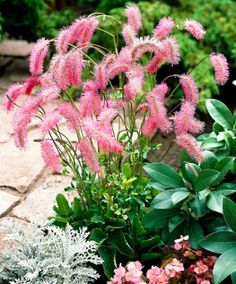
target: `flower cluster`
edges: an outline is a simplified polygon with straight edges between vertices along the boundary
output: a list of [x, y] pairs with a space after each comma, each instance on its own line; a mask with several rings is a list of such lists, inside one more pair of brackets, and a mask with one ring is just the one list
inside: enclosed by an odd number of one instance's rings
[[[170, 17], [161, 19], [153, 31], [151, 36], [139, 37], [138, 33], [142, 27], [142, 21], [139, 9], [135, 4], [126, 8], [127, 21], [122, 28], [122, 33], [125, 43], [124, 47], [114, 53], [104, 53], [104, 49], [90, 41], [98, 26], [101, 15], [91, 15], [87, 17], [82, 17], [61, 31], [55, 41], [42, 38], [35, 44], [30, 57], [29, 70], [32, 76], [23, 83], [11, 86], [7, 92], [5, 108], [8, 112], [18, 106], [14, 114], [13, 123], [15, 143], [18, 148], [26, 147], [28, 128], [34, 117], [41, 119], [41, 147], [44, 160], [51, 172], [59, 171], [61, 161], [73, 168], [77, 164], [82, 165], [81, 158], [92, 173], [104, 176], [104, 170], [99, 160], [100, 153], [107, 155], [122, 154], [132, 141], [133, 133], [137, 132], [138, 136], [150, 137], [157, 131], [166, 132], [175, 131], [177, 144], [182, 147], [200, 163], [204, 158], [204, 154], [193, 135], [199, 133], [203, 130], [203, 124], [194, 117], [198, 98], [198, 90], [193, 78], [188, 74], [169, 76], [161, 82], [155, 85], [148, 92], [144, 88], [144, 79], [147, 73], [151, 75], [157, 72], [163, 63], [174, 65], [180, 62], [180, 54], [176, 38], [170, 35], [174, 28], [179, 28]], [[165, 104], [165, 98], [171, 90], [165, 82], [171, 78], [178, 78], [184, 94], [180, 109], [175, 115], [170, 114]], [[225, 57], [221, 54], [211, 54], [211, 62], [215, 69], [216, 81], [221, 85], [227, 82], [228, 76], [228, 66]], [[186, 20], [184, 24], [185, 30], [198, 40], [202, 39], [205, 33], [201, 24], [194, 20]], [[59, 124], [66, 120], [69, 129], [75, 132], [77, 139], [77, 143], [71, 143], [60, 130]], [[110, 90], [116, 90], [112, 84], [115, 77], [120, 79], [120, 91], [122, 95], [119, 99], [115, 99]], [[126, 141], [122, 144], [120, 139], [123, 129], [118, 132], [114, 131], [114, 122], [122, 124], [128, 137]], [[93, 49], [105, 56], [100, 62], [95, 62], [87, 53], [88, 49]], [[45, 70], [45, 60], [48, 55], [54, 42], [56, 52], [50, 60], [49, 68]], [[82, 81], [82, 73], [87, 68], [91, 69], [93, 76], [90, 80]], [[149, 63], [145, 67], [141, 62], [141, 57], [147, 52], [153, 55]], [[45, 113], [45, 108], [52, 100], [58, 104], [50, 113]], [[74, 100], [73, 89], [82, 90], [78, 101]], [[142, 111], [142, 123], [138, 125], [135, 121]], [[25, 95], [22, 104], [18, 105], [18, 99], [21, 95]]]
[[139, 261], [129, 262], [124, 268], [120, 263], [119, 267], [114, 270], [114, 277], [107, 284], [157, 284], [180, 283], [187, 283], [208, 284], [212, 284], [212, 269], [216, 261], [217, 257], [213, 256], [203, 256], [203, 251], [199, 250], [195, 251], [190, 248], [188, 241], [188, 236], [182, 237], [176, 241], [173, 247], [174, 251], [170, 253], [171, 257], [168, 255], [161, 266], [162, 267], [154, 266], [147, 270], [146, 275], [143, 272], [143, 266]]

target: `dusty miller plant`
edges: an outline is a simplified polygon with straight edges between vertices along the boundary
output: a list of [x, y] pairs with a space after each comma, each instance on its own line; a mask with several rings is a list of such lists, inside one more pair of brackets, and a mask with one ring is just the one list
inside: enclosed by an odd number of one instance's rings
[[5, 240], [10, 241], [12, 245], [7, 247], [2, 254], [2, 259], [0, 265], [0, 283], [5, 280], [10, 281], [11, 284], [15, 284], [19, 283], [24, 284], [50, 284], [76, 284], [74, 283], [85, 284], [90, 283], [99, 278], [99, 275], [94, 268], [91, 267], [90, 264], [97, 265], [102, 263], [101, 259], [96, 254], [97, 245], [96, 242], [86, 240], [89, 234], [85, 228], [75, 231], [68, 225], [64, 231], [59, 228], [51, 227], [39, 228], [35, 225], [24, 227], [20, 225], [9, 222], [2, 222], [0, 226], [7, 230]]

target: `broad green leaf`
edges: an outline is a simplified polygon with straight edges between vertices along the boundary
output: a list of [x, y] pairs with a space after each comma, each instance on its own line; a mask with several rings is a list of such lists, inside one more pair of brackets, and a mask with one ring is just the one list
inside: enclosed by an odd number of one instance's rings
[[162, 228], [168, 224], [170, 218], [173, 216], [177, 215], [179, 212], [178, 210], [174, 209], [154, 209], [152, 210], [144, 216], [143, 221], [144, 227], [148, 229], [149, 229], [153, 228], [158, 229]]
[[231, 200], [227, 198], [224, 198], [223, 203], [223, 214], [226, 222], [231, 229], [232, 231], [236, 233], [236, 204]]
[[187, 198], [189, 195], [190, 194], [186, 188], [180, 188], [175, 190], [177, 191], [173, 193], [171, 197], [171, 200], [174, 205], [176, 205]]
[[219, 171], [218, 171], [211, 169], [204, 169], [199, 172], [197, 178], [196, 175], [193, 179], [193, 187], [195, 192], [198, 192], [210, 186], [215, 180], [219, 175], [220, 174]]
[[110, 279], [114, 274], [114, 270], [117, 265], [116, 260], [116, 248], [111, 246], [108, 245], [110, 244], [106, 244], [102, 246], [101, 245], [98, 249], [98, 252], [100, 256], [103, 260], [103, 269], [106, 276]]
[[131, 224], [132, 233], [135, 239], [137, 239], [137, 237], [145, 233], [146, 231], [143, 226], [143, 225], [140, 220], [138, 216], [134, 216], [134, 217]]
[[67, 200], [64, 196], [63, 194], [57, 194], [56, 199], [57, 204], [59, 213], [60, 216], [65, 217], [69, 217], [72, 213], [72, 211]]
[[205, 159], [201, 164], [201, 168], [204, 169], [214, 169], [218, 161], [217, 157], [213, 153], [209, 151], [205, 151]]
[[194, 177], [198, 176], [198, 174], [201, 170], [201, 168], [197, 165], [193, 163], [186, 163], [182, 168], [181, 172], [182, 172], [184, 179], [188, 181], [189, 182], [193, 182], [191, 181], [195, 178]]
[[194, 219], [192, 219], [188, 225], [184, 227], [184, 235], [188, 235], [189, 237], [189, 241], [191, 248], [195, 249], [199, 249], [199, 246], [198, 241], [203, 238], [204, 234], [203, 235], [203, 231], [199, 223]]
[[159, 183], [160, 185], [165, 187], [166, 188], [173, 188], [185, 186], [182, 179], [178, 173], [171, 167], [165, 164], [161, 163], [153, 163], [144, 166], [144, 169], [152, 179], [154, 181]]
[[105, 233], [104, 232], [101, 228], [94, 228], [94, 230], [93, 228], [89, 237], [89, 239], [97, 242], [98, 244], [98, 248], [108, 237], [109, 236]]
[[233, 249], [228, 250], [221, 255], [217, 260], [213, 269], [213, 275], [214, 283], [217, 284], [221, 283], [221, 282], [231, 274], [234, 272], [236, 272], [236, 247], [232, 248]]
[[141, 262], [147, 261], [151, 260], [160, 259], [161, 255], [161, 253], [149, 252], [145, 253], [143, 253], [141, 257]]
[[148, 248], [152, 248], [150, 247], [155, 246], [160, 243], [160, 236], [156, 235], [156, 236], [151, 237], [153, 238], [142, 240], [140, 242], [140, 247], [141, 249]]
[[230, 153], [235, 153], [236, 149], [236, 142], [234, 138], [234, 133], [232, 131], [228, 131], [226, 132], [225, 130], [224, 135], [224, 137], [228, 148]]
[[171, 232], [177, 228], [175, 227], [177, 227], [186, 220], [186, 216], [180, 215], [176, 215], [178, 216], [173, 216], [169, 221], [168, 227], [169, 231], [170, 232]]
[[232, 284], [236, 284], [236, 272], [235, 272], [231, 274], [231, 278]]
[[208, 138], [202, 142], [201, 147], [205, 150], [211, 150], [215, 148], [218, 148], [224, 146], [224, 142], [221, 142], [217, 141], [217, 139], [213, 137], [210, 137]]
[[126, 163], [122, 165], [122, 173], [124, 176], [125, 177], [128, 179], [132, 176], [132, 171], [129, 163]]
[[212, 184], [212, 185], [216, 185], [220, 183], [224, 178], [225, 176], [228, 172], [232, 166], [234, 158], [230, 157], [226, 157], [218, 161], [218, 162], [215, 167], [215, 170], [218, 170], [220, 173], [218, 177], [216, 178]]
[[112, 232], [110, 232], [109, 237], [110, 240], [114, 245], [120, 253], [132, 259], [135, 257], [135, 252], [131, 247], [127, 241], [124, 234], [121, 230], [116, 230]]
[[209, 210], [207, 209], [206, 202], [206, 198], [202, 198], [201, 200], [196, 192], [196, 195], [194, 199], [190, 203], [190, 207], [193, 211], [196, 217], [201, 217], [205, 215]]
[[220, 125], [218, 123], [214, 122], [212, 127], [213, 131], [217, 134], [222, 131], [224, 131], [224, 128]]
[[227, 129], [232, 129], [234, 121], [233, 115], [226, 105], [220, 101], [213, 99], [208, 99], [206, 102], [206, 106], [209, 113], [212, 118], [219, 124], [223, 127]]
[[219, 232], [215, 232], [209, 235], [205, 238], [204, 239], [199, 241], [199, 244], [205, 249], [215, 253], [221, 254], [230, 249], [234, 247], [236, 247], [236, 234], [232, 232], [226, 231], [217, 231]]
[[81, 203], [79, 199], [75, 197], [72, 204], [73, 214], [73, 216], [74, 220], [78, 219], [81, 215], [82, 214], [81, 207]]

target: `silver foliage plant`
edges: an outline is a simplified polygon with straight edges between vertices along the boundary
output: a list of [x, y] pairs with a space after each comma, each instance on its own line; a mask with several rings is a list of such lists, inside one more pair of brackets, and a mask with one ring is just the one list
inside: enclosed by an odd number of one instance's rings
[[0, 259], [0, 283], [6, 280], [11, 284], [85, 284], [90, 283], [99, 278], [99, 275], [91, 265], [97, 265], [102, 263], [101, 258], [96, 254], [97, 246], [96, 242], [87, 240], [89, 235], [85, 227], [75, 231], [68, 224], [65, 230], [54, 227], [39, 228], [35, 225], [23, 226], [10, 222], [1, 222], [0, 227], [4, 227], [7, 232], [5, 239], [9, 244], [1, 254]]

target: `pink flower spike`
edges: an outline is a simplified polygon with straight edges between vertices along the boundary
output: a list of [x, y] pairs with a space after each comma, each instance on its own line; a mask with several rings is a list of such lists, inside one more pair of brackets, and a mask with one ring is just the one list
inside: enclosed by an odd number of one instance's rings
[[180, 55], [178, 43], [176, 39], [174, 37], [170, 36], [165, 39], [162, 44], [162, 53], [161, 53], [163, 57], [163, 61], [167, 61], [169, 63], [174, 65], [179, 63], [180, 59]]
[[43, 68], [44, 60], [46, 57], [48, 53], [49, 49], [49, 40], [44, 39], [46, 38], [43, 38], [39, 39], [32, 49], [29, 61], [29, 68], [32, 75], [35, 76], [40, 75], [42, 72], [43, 74]]
[[27, 139], [27, 127], [28, 125], [31, 121], [31, 115], [30, 115], [27, 113], [25, 114], [20, 111], [14, 112], [13, 121], [14, 139], [16, 147], [20, 149], [24, 149], [26, 145]]
[[157, 129], [157, 123], [154, 117], [152, 115], [151, 117], [147, 117], [145, 121], [144, 125], [142, 129], [142, 133], [146, 136], [150, 136], [151, 137]]
[[87, 93], [82, 93], [79, 102], [79, 113], [81, 118], [83, 118], [94, 115], [99, 115], [101, 111], [101, 99], [99, 94], [90, 92], [85, 92]]
[[155, 93], [158, 97], [159, 100], [163, 102], [166, 95], [168, 91], [168, 87], [166, 83], [162, 83], [158, 85], [152, 90], [152, 93]]
[[90, 41], [99, 23], [97, 19], [95, 17], [91, 16], [88, 16], [84, 22], [83, 27], [83, 28], [80, 35], [79, 34], [78, 42], [79, 46], [83, 48], [88, 48], [88, 46], [90, 43]]
[[71, 33], [69, 29], [67, 28], [65, 28], [60, 31], [55, 43], [56, 49], [58, 52], [58, 53], [62, 54], [66, 53], [71, 42]]
[[111, 124], [113, 120], [117, 115], [118, 114], [117, 110], [110, 108], [106, 108], [108, 109], [103, 110], [99, 116], [98, 118], [98, 122], [99, 128], [103, 130], [103, 131], [112, 135], [112, 128]]
[[79, 141], [78, 146], [79, 149], [83, 158], [83, 159], [88, 167], [92, 173], [97, 174], [95, 173], [100, 173], [101, 169], [96, 152], [89, 139], [89, 138], [85, 137], [87, 138], [83, 138]]
[[33, 89], [36, 87], [41, 85], [40, 80], [38, 76], [35, 76], [28, 78], [24, 84], [25, 92], [26, 95], [30, 95], [31, 94]]
[[123, 26], [122, 35], [127, 46], [131, 45], [132, 44], [133, 44], [135, 37], [135, 33], [133, 29], [130, 25], [127, 24]]
[[50, 141], [46, 140], [45, 140], [41, 142], [41, 148], [42, 156], [44, 160], [46, 166], [47, 166], [50, 173], [57, 173], [61, 171], [61, 166], [59, 158], [55, 150], [53, 145]]
[[133, 29], [136, 34], [141, 28], [142, 26], [142, 20], [140, 11], [137, 5], [131, 5], [127, 7], [125, 11], [127, 17], [128, 23]]
[[103, 62], [99, 64], [95, 67], [95, 71], [94, 75], [96, 80], [97, 86], [100, 90], [104, 90], [106, 87], [108, 83], [107, 69], [104, 63]]
[[11, 111], [14, 107], [14, 103], [18, 98], [24, 91], [24, 88], [22, 84], [17, 83], [13, 85], [8, 89], [8, 90], [5, 95], [6, 97], [4, 105], [4, 109], [7, 111]]
[[203, 162], [205, 158], [205, 154], [201, 147], [200, 146], [197, 141], [192, 135], [188, 134], [182, 134], [176, 137], [176, 142], [178, 146], [185, 149], [187, 153], [195, 159], [199, 164]]
[[48, 134], [60, 121], [62, 117], [61, 116], [58, 112], [54, 111], [55, 112], [50, 112], [46, 114], [46, 115], [41, 123], [41, 131], [43, 135], [44, 136]]
[[215, 75], [215, 79], [218, 85], [223, 85], [228, 81], [229, 75], [229, 66], [226, 58], [222, 53], [214, 54], [216, 53], [211, 53], [210, 58], [211, 63], [214, 69]]
[[81, 123], [79, 113], [76, 108], [71, 105], [70, 103], [66, 102], [64, 102], [59, 105], [56, 110], [67, 120], [68, 126], [71, 130], [79, 130], [81, 126]]
[[69, 85], [73, 85], [73, 86], [77, 87], [81, 85], [81, 74], [83, 66], [83, 57], [81, 51], [77, 49], [74, 49], [67, 54], [66, 59], [66, 66], [67, 68]]
[[85, 82], [84, 81], [82, 88], [82, 89], [84, 93], [88, 92], [97, 93], [98, 89], [98, 85], [96, 81], [89, 80]]
[[175, 24], [171, 17], [163, 17], [159, 22], [155, 29], [153, 31], [153, 35], [158, 38], [161, 39], [163, 39], [167, 37], [172, 29], [174, 28]]
[[148, 52], [152, 52], [156, 54], [162, 54], [163, 52], [163, 43], [162, 43], [155, 38], [153, 37], [144, 37], [142, 38], [136, 38], [134, 41], [134, 42], [130, 48], [131, 55], [132, 59], [136, 60], [140, 58], [144, 54]]
[[153, 74], [157, 72], [160, 65], [163, 61], [163, 56], [160, 54], [156, 54], [150, 61], [146, 66], [146, 71], [149, 73]]
[[196, 84], [192, 77], [189, 75], [182, 75], [180, 81], [180, 83], [183, 89], [185, 95], [185, 99], [186, 101], [192, 103], [190, 104], [196, 105], [198, 100], [198, 89]]
[[60, 96], [60, 92], [59, 88], [55, 87], [50, 87], [46, 89], [44, 89], [40, 92], [38, 96], [41, 98], [43, 106], [44, 105], [45, 105], [52, 101], [56, 99]]
[[202, 39], [204, 37], [205, 33], [205, 31], [203, 27], [198, 21], [194, 20], [185, 20], [184, 23], [185, 30], [189, 32], [192, 36], [198, 40]]
[[137, 113], [144, 112], [148, 111], [148, 103], [142, 103], [144, 104], [139, 104], [137, 108]]

